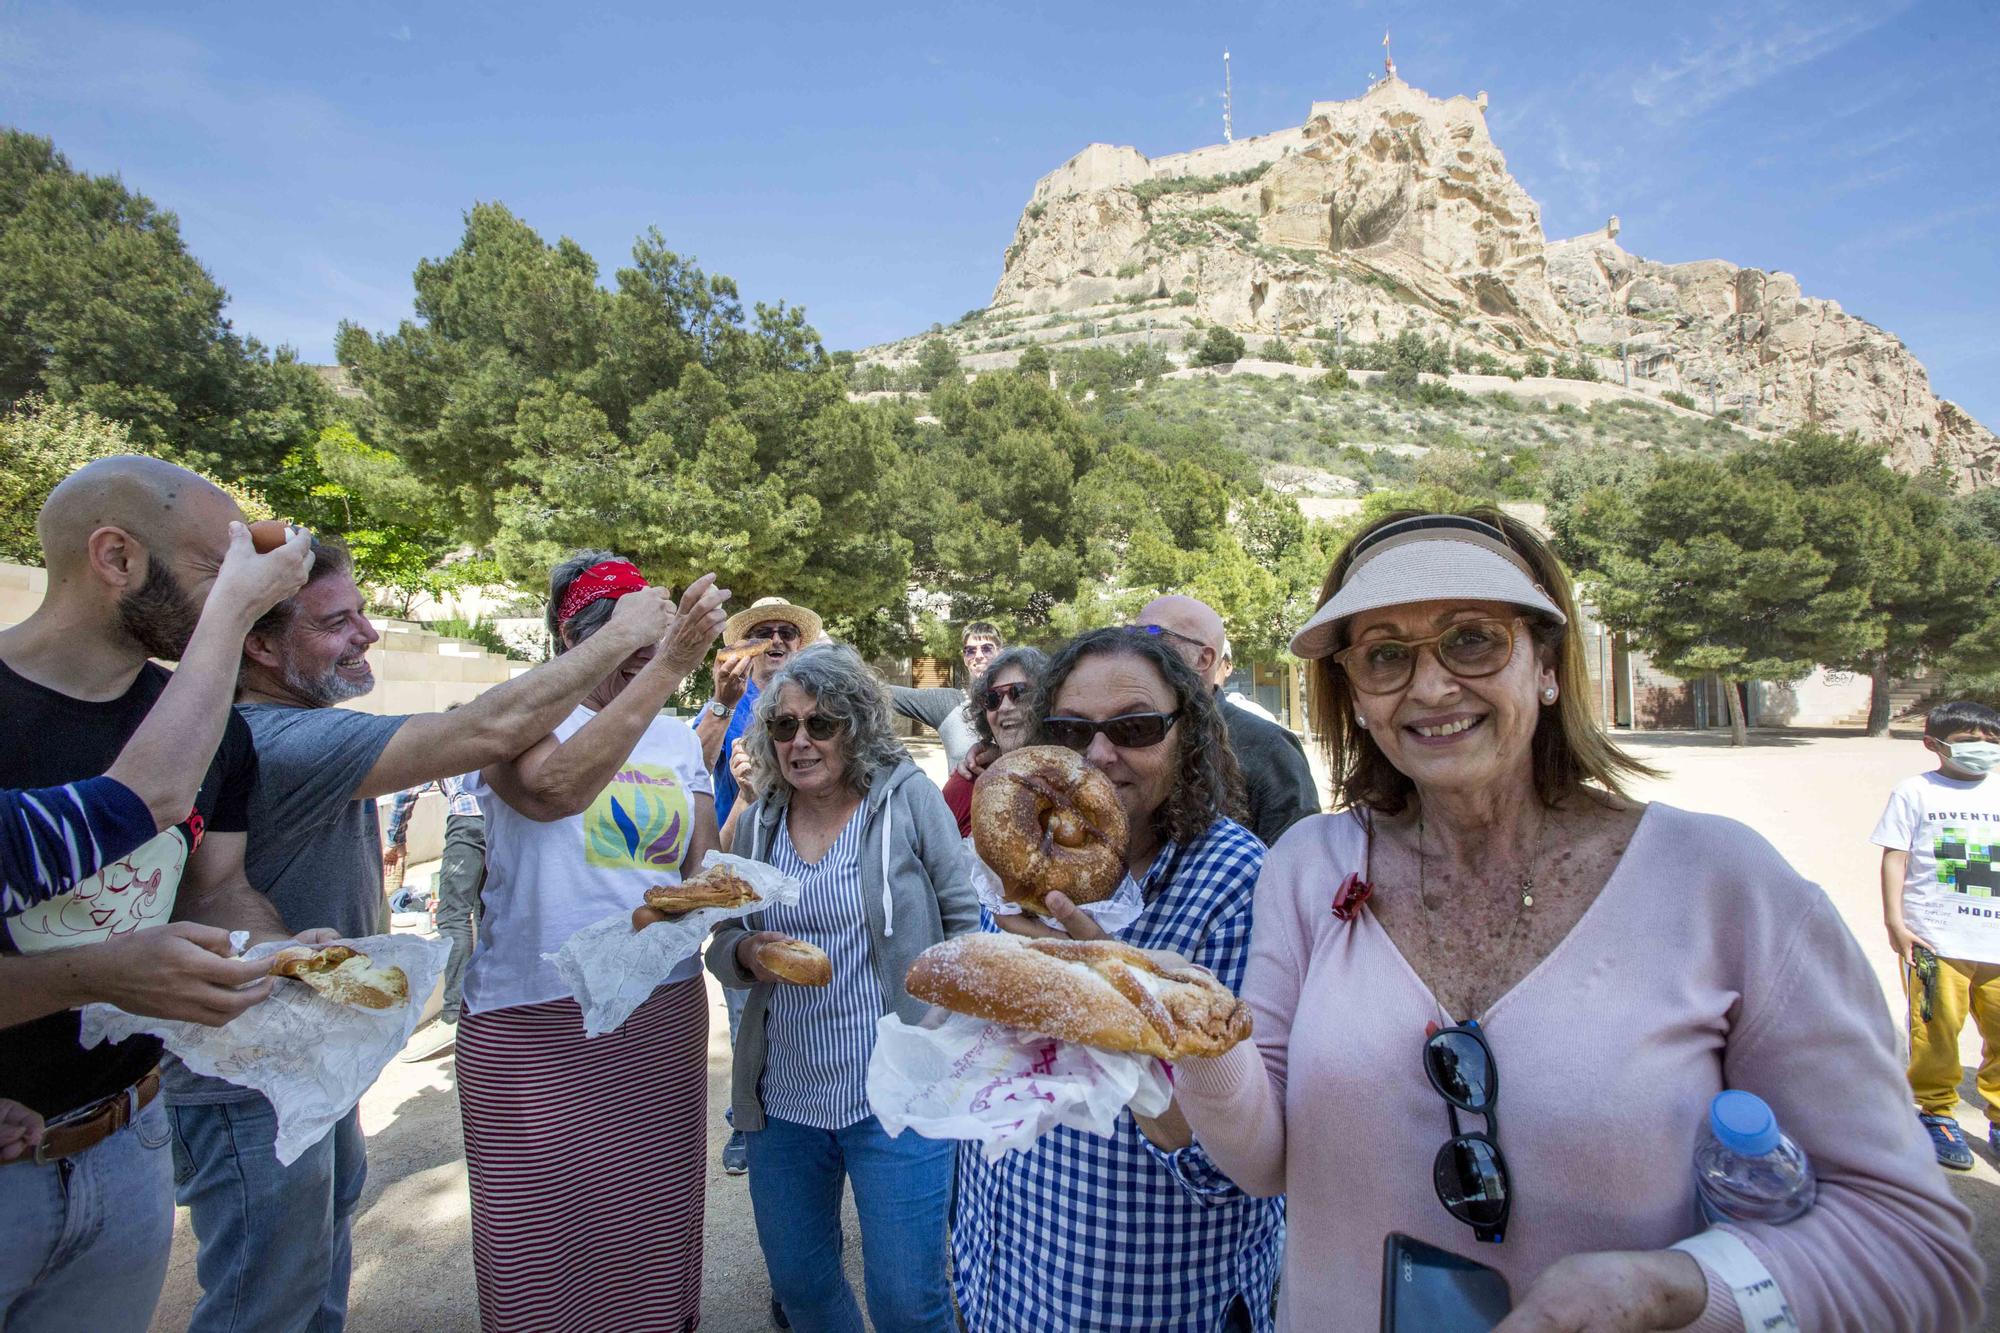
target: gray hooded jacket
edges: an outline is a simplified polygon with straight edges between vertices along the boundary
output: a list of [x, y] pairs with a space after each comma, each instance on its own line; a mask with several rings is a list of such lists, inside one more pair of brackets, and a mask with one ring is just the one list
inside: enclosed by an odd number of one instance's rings
[[[873, 965], [886, 1010], [914, 1024], [930, 1007], [906, 993], [903, 979], [913, 958], [933, 944], [979, 928], [979, 905], [967, 875], [956, 822], [937, 787], [907, 758], [892, 767], [878, 770], [863, 801], [859, 863], [862, 900]], [[707, 967], [726, 987], [749, 989], [734, 1053], [732, 1100], [734, 1127], [748, 1131], [763, 1129], [766, 1120], [758, 1093], [766, 1059], [766, 1025], [771, 985], [755, 982], [736, 957], [743, 936], [763, 929], [761, 912], [723, 923], [707, 948]], [[751, 844], [737, 853], [769, 863], [788, 794], [779, 792], [759, 802], [739, 825], [738, 840], [747, 828]]]

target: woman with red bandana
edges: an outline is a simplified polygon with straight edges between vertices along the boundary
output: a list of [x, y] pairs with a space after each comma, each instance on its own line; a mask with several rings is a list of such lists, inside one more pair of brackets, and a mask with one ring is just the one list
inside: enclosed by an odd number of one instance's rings
[[[616, 1032], [586, 1040], [573, 992], [544, 956], [590, 922], [632, 910], [651, 886], [676, 883], [718, 841], [711, 785], [694, 732], [660, 710], [705, 656], [723, 623], [724, 591], [708, 575], [689, 585], [665, 639], [630, 655], [550, 734], [515, 760], [488, 767], [465, 784], [486, 812], [488, 844], [483, 930], [464, 979], [457, 1068], [470, 1188], [481, 1325], [488, 1330], [694, 1329], [699, 1318], [705, 1164], [707, 1009], [698, 956], [671, 974]], [[591, 550], [564, 561], [551, 573], [548, 624], [558, 654], [573, 648], [609, 621], [615, 598], [648, 585], [630, 561]]]

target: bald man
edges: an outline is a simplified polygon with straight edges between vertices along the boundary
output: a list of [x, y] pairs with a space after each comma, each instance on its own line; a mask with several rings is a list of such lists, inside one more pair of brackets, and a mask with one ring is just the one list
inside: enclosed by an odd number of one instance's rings
[[1247, 825], [1268, 846], [1301, 817], [1320, 812], [1318, 792], [1300, 740], [1290, 730], [1258, 717], [1221, 696], [1219, 688], [1228, 673], [1229, 661], [1224, 621], [1213, 608], [1193, 597], [1178, 594], [1159, 597], [1144, 607], [1133, 624], [1168, 643], [1217, 693], [1217, 702], [1244, 777], [1249, 807]]
[[[157, 1101], [161, 1042], [145, 1037], [83, 1050], [75, 1005], [105, 999], [131, 1011], [224, 1021], [268, 993], [267, 967], [231, 961], [227, 931], [242, 928], [257, 942], [289, 935], [279, 915], [244, 877], [245, 829], [256, 767], [249, 730], [232, 714], [214, 752], [182, 756], [203, 775], [190, 806], [135, 849], [6, 919], [0, 932], [0, 975], [11, 1025], [0, 1030], [0, 1097], [21, 1103], [48, 1121], [37, 1159], [0, 1166], [0, 1321], [12, 1329], [144, 1330], [163, 1282], [172, 1228], [172, 1177], [165, 1110]], [[49, 584], [43, 603], [29, 619], [0, 635], [0, 788], [47, 788], [104, 774], [167, 688], [171, 674], [148, 658], [182, 658], [243, 514], [229, 496], [196, 474], [152, 458], [120, 457], [90, 463], [54, 488], [37, 520]], [[40, 996], [27, 1017], [16, 1005]]]

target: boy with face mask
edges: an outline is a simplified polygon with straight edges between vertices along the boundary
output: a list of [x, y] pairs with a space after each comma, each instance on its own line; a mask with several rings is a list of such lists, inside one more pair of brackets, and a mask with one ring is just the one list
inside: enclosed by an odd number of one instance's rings
[[1892, 947], [1903, 961], [1909, 998], [1910, 1063], [1907, 1072], [1920, 1115], [1942, 1166], [1970, 1170], [1974, 1157], [1952, 1112], [1958, 1101], [1960, 1031], [1969, 1013], [1982, 1033], [1982, 1055], [1977, 1082], [1989, 1120], [1989, 1146], [2000, 1155], [2000, 1080], [2000, 779], [1987, 780], [2000, 757], [2000, 711], [1968, 700], [1936, 706], [1926, 717], [1924, 744], [1938, 759], [1937, 769], [1905, 780], [1894, 789], [1871, 840], [1883, 849], [1881, 876], [1885, 921]]

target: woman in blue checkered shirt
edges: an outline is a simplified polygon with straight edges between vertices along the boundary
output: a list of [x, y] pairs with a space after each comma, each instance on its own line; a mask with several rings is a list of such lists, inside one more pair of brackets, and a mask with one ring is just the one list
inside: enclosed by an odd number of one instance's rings
[[[1141, 1121], [1126, 1110], [1109, 1137], [1059, 1127], [1030, 1149], [988, 1164], [975, 1149], [962, 1148], [953, 1244], [956, 1298], [970, 1333], [1010, 1333], [1021, 1329], [1266, 1331], [1283, 1233], [1283, 1200], [1247, 1197], [1213, 1167], [1175, 1104], [1158, 1119]], [[1118, 938], [1140, 947], [1175, 951], [1208, 968], [1232, 991], [1240, 985], [1249, 949], [1252, 893], [1265, 854], [1261, 842], [1224, 812], [1240, 807], [1241, 779], [1209, 689], [1175, 653], [1148, 637], [1112, 628], [1082, 635], [1058, 652], [1039, 686], [1036, 713], [1040, 741], [1070, 745], [1111, 779], [1129, 823], [1128, 864], [1145, 897], [1146, 909]], [[1103, 935], [1093, 922], [1055, 894], [1050, 902], [1076, 937]], [[1053, 933], [1023, 918], [1008, 918], [1009, 930]]]

